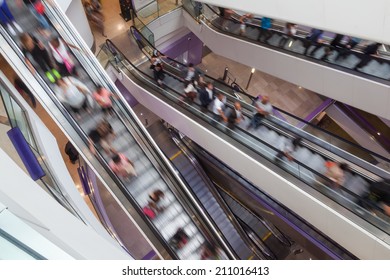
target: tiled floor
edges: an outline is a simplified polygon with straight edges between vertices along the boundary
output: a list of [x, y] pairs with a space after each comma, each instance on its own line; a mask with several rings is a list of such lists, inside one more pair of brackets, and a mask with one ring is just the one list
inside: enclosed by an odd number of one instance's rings
[[121, 11], [120, 8], [119, 1], [107, 0], [102, 0], [102, 11], [105, 17], [105, 33], [107, 34], [107, 38], [102, 35], [96, 27], [92, 24], [90, 24], [93, 33], [95, 37], [96, 47], [96, 51], [98, 51], [100, 45], [104, 43], [106, 39], [110, 39], [114, 37], [127, 31], [132, 24], [131, 20], [127, 22], [120, 16]]
[[[317, 108], [324, 100], [317, 94], [311, 91], [275, 77], [259, 71], [255, 71], [252, 78], [249, 86], [247, 92], [253, 96], [262, 95], [269, 95], [271, 102], [274, 105], [299, 117], [304, 118]], [[228, 67], [230, 74], [236, 79], [236, 83], [240, 85], [242, 88], [246, 88], [249, 78], [251, 72], [251, 68], [213, 53], [211, 53], [203, 58], [202, 63], [199, 67], [203, 70], [207, 70], [207, 74], [215, 78], [222, 77], [224, 72], [225, 67]]]
[[[299, 117], [304, 118], [317, 108], [323, 101], [322, 97], [315, 93], [288, 82], [259, 71], [256, 71], [253, 76], [247, 92], [254, 96], [261, 95], [269, 95], [274, 105]], [[225, 67], [229, 67], [229, 72], [236, 78], [236, 82], [242, 87], [245, 88], [247, 84], [251, 70], [251, 68], [231, 60], [212, 53], [204, 57], [202, 63], [199, 67], [204, 70], [208, 70], [208, 74], [216, 78], [222, 77]], [[102, 0], [103, 7], [102, 11], [106, 18], [105, 27], [109, 39], [115, 38], [116, 45], [119, 40], [127, 40], [125, 34], [132, 23], [132, 20], [126, 23], [120, 15], [120, 9], [118, 1]], [[159, 0], [160, 10], [160, 14], [166, 11], [169, 11], [176, 7], [175, 0]], [[97, 46], [101, 45], [105, 39], [99, 32], [94, 32], [96, 40]], [[148, 22], [157, 15], [154, 14], [149, 17], [141, 20]], [[118, 45], [126, 46], [126, 42]]]

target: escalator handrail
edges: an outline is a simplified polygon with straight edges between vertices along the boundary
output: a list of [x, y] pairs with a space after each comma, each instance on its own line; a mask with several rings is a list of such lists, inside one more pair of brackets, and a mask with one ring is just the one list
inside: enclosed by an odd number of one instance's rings
[[[165, 158], [154, 141], [148, 135], [145, 128], [141, 125], [139, 120], [135, 119], [132, 114], [127, 103], [123, 101], [124, 99], [117, 91], [117, 95], [121, 97], [119, 101], [122, 107], [121, 108], [126, 112], [125, 116], [130, 116], [132, 121], [138, 124], [139, 132], [141, 132], [143, 140], [148, 142], [154, 152], [154, 156], [157, 156], [157, 161], [168, 169], [170, 172], [172, 177], [169, 179], [168, 180], [172, 181], [173, 176], [175, 183], [181, 185], [183, 183], [174, 171], [172, 167], [169, 163]], [[202, 211], [196, 210], [190, 213], [194, 213], [191, 215], [183, 204], [182, 200], [175, 194], [177, 200], [181, 203], [185, 212], [190, 216], [194, 223], [196, 227], [199, 227], [197, 223], [199, 223], [203, 226], [203, 230], [204, 231], [200, 230], [201, 233], [205, 234], [205, 230], [211, 234], [216, 241], [218, 237], [218, 235], [215, 239], [215, 230], [213, 226], [207, 220], [203, 219], [203, 221], [199, 220], [193, 220], [193, 215], [196, 211], [198, 216], [202, 216]], [[196, 208], [194, 209], [200, 209], [198, 205], [194, 201], [193, 197], [189, 196], [184, 193], [185, 199], [191, 201], [190, 205], [194, 206], [195, 204]], [[160, 171], [161, 167], [160, 168], [156, 168], [156, 170], [165, 180], [168, 186], [170, 186], [166, 179], [164, 174]], [[92, 64], [95, 66], [101, 67], [96, 59], [92, 59]], [[103, 82], [110, 84], [110, 80], [104, 75], [101, 75], [105, 78]], [[78, 43], [82, 45], [79, 38], [73, 33], [73, 37], [79, 40]], [[180, 193], [181, 188], [176, 187], [175, 190]], [[116, 92], [114, 87], [111, 87], [115, 93]], [[172, 187], [170, 187], [172, 192], [175, 193], [175, 191], [172, 191]], [[67, 29], [68, 30], [70, 29], [68, 24]]]
[[[277, 129], [279, 134], [285, 135], [284, 136], [289, 138], [293, 137], [287, 133], [287, 135], [285, 134], [286, 130], [295, 135], [297, 135], [319, 146], [323, 149], [328, 150], [331, 144], [323, 140], [312, 135], [305, 131], [292, 126], [288, 123], [271, 116], [271, 117], [266, 120], [275, 124], [280, 128], [270, 128], [273, 130]], [[335, 146], [331, 146], [337, 150], [332, 152], [335, 154], [363, 168], [368, 170], [381, 178], [388, 172], [374, 165]], [[150, 49], [155, 50], [155, 47], [151, 45], [145, 37], [135, 28], [131, 26], [130, 31], [136, 41], [138, 41], [134, 33], [137, 32], [143, 40], [143, 42], [139, 42], [141, 44], [146, 42]], [[374, 154], [379, 158], [381, 158], [386, 161], [390, 160], [373, 152], [337, 136], [341, 141], [347, 142], [356, 147], [369, 153]], [[362, 177], [364, 177], [371, 181], [373, 180], [365, 174], [350, 167], [350, 170]], [[315, 152], [321, 154], [326, 158], [334, 160], [330, 155], [316, 149]], [[179, 81], [183, 81], [180, 77], [167, 71], [164, 71]], [[229, 98], [232, 98], [237, 101], [236, 97], [219, 89], [222, 92]], [[246, 103], [247, 102], [241, 103], [244, 108], [253, 106]], [[150, 56], [150, 54], [142, 48], [141, 50], [146, 56]], [[167, 65], [175, 69], [179, 72], [181, 71], [168, 63]], [[169, 60], [184, 66], [184, 65], [172, 59]], [[250, 116], [252, 114], [250, 113], [245, 115]], [[315, 127], [311, 123], [310, 126]], [[308, 137], [312, 137], [312, 139], [308, 139]], [[313, 150], [313, 146], [309, 149]], [[319, 129], [323, 132], [325, 130]], [[231, 107], [234, 105], [228, 105]], [[280, 124], [277, 124], [279, 120]], [[244, 109], [243, 112], [245, 114]]]
[[[275, 106], [272, 107], [281, 113], [286, 115], [297, 120], [298, 121], [307, 125], [314, 129], [326, 134], [351, 146], [358, 149], [368, 153], [385, 161], [390, 163], [390, 159], [359, 145], [333, 133], [315, 125], [310, 122], [299, 117]], [[232, 97], [236, 101], [240, 102], [243, 108], [250, 108], [252, 112], [255, 108], [254, 106], [236, 98], [236, 97], [220, 89], [215, 88], [220, 91], [226, 95]], [[134, 31], [136, 31], [153, 50], [157, 50], [143, 35], [136, 27], [132, 26], [130, 28], [130, 32], [135, 38]], [[227, 87], [234, 91], [233, 87], [231, 85], [225, 84], [218, 80], [206, 74], [203, 75], [215, 83], [222, 84]], [[255, 97], [251, 96], [239, 86], [240, 93], [243, 94], [251, 100], [255, 100]], [[171, 61], [184, 67], [188, 67], [186, 65], [171, 58], [167, 57], [166, 59]], [[271, 119], [270, 121], [275, 123], [278, 125], [277, 121], [286, 122], [282, 120], [277, 118], [275, 120]], [[142, 49], [141, 51], [147, 56], [151, 55]], [[173, 65], [167, 64], [170, 68], [171, 67], [175, 68]], [[288, 122], [287, 125], [291, 125]], [[180, 70], [176, 68], [177, 70], [180, 71]]]
[[[242, 226], [244, 230], [248, 236], [252, 241], [252, 243], [264, 254], [262, 255], [268, 256], [268, 258], [272, 260], [276, 260], [277, 258], [276, 256], [269, 247], [258, 235], [246, 222], [239, 217], [235, 215], [237, 220]], [[255, 238], [252, 237], [253, 234]]]
[[[342, 69], [346, 72], [349, 72], [355, 75], [366, 77], [373, 79], [385, 84], [389, 84], [389, 80], [369, 73], [363, 72], [359, 72], [345, 66], [339, 65], [335, 65], [329, 62], [321, 61], [318, 59], [311, 57], [309, 58], [307, 57], [305, 58], [328, 66], [329, 67], [336, 67]], [[250, 42], [258, 44], [258, 45], [267, 46], [273, 49], [279, 50], [285, 52], [303, 56], [304, 55], [285, 49], [281, 49], [280, 47], [268, 45], [255, 40], [222, 30], [217, 26], [211, 20], [206, 17], [203, 18], [220, 32], [224, 33], [236, 38], [243, 39]], [[370, 56], [370, 58], [379, 62], [380, 63], [385, 63], [389, 64], [390, 63], [389, 59], [382, 57]], [[367, 54], [354, 50], [347, 50], [346, 48], [345, 52], [349, 54], [353, 54], [359, 57], [365, 57]], [[308, 41], [309, 40], [298, 35], [288, 36], [302, 42]], [[286, 34], [279, 30], [271, 29], [270, 31], [277, 34], [286, 35]], [[322, 46], [328, 47], [331, 45], [324, 43], [317, 43]], [[208, 4], [205, 5], [211, 9], [213, 13], [214, 13], [220, 17], [218, 13], [214, 10], [210, 8]], [[234, 22], [236, 20], [227, 19], [228, 20]], [[253, 26], [259, 28], [261, 26], [252, 25]], [[185, 8], [185, 5], [182, 6]]]
[[[141, 210], [141, 206], [133, 199], [130, 193], [128, 193], [122, 183], [116, 175], [112, 172], [100, 151], [96, 150], [95, 158], [102, 167], [105, 172], [107, 172], [110, 177], [115, 183], [123, 194], [128, 200], [141, 217], [150, 228], [160, 242], [164, 245], [164, 249], [166, 249], [172, 256], [177, 258], [176, 253], [168, 246], [156, 227], [145, 217]], [[60, 103], [51, 89], [46, 83], [42, 77], [38, 73], [35, 77], [40, 85], [48, 95], [50, 99], [51, 99], [63, 116], [82, 140], [87, 147], [89, 143], [88, 138], [86, 134], [77, 122], [70, 115], [68, 111], [61, 102]], [[21, 60], [21, 64], [22, 62], [27, 67], [26, 63], [24, 62], [22, 53], [15, 42], [14, 42], [7, 33], [8, 38], [3, 34], [6, 34], [5, 30], [0, 26], [0, 32], [6, 39], [8, 43], [17, 54]]]
[[[96, 158], [115, 183], [128, 200], [133, 206], [136, 211], [140, 214], [141, 219], [145, 221], [146, 225], [148, 225], [151, 230], [167, 251], [172, 257], [177, 258], [176, 253], [167, 245], [166, 241], [160, 234], [156, 227], [146, 218], [137, 202], [132, 199], [130, 194], [125, 191], [120, 181], [111, 170], [107, 165], [99, 151], [97, 151], [97, 156]], [[84, 144], [88, 145], [88, 141], [86, 135], [79, 125], [75, 122], [73, 118], [68, 115], [69, 114], [62, 104], [55, 98], [53, 93], [49, 87], [39, 75], [36, 76], [37, 80], [40, 85], [44, 88], [45, 92], [50, 92], [49, 96], [55, 105], [60, 111], [66, 120], [70, 123], [72, 127], [80, 137], [84, 143]], [[6, 34], [7, 41], [12, 47], [23, 63], [23, 57], [18, 46], [2, 28], [2, 33]], [[123, 119], [118, 115], [118, 119], [122, 121], [123, 125]], [[156, 168], [157, 172], [160, 169]], [[59, 18], [58, 14], [56, 18]], [[194, 222], [195, 226], [196, 224], [195, 220]], [[117, 111], [114, 113], [118, 114]], [[27, 65], [24, 63], [25, 67]]]
[[[293, 246], [290, 240], [275, 226], [272, 228], [268, 225], [264, 219], [256, 214], [249, 208], [240, 201], [232, 194], [228, 192], [222, 188], [217, 184], [213, 184], [221, 191], [227, 195], [234, 200], [252, 216], [259, 221], [266, 227], [276, 236], [279, 241], [285, 245], [289, 246]], [[278, 237], [281, 236], [283, 237]]]
[[213, 186], [211, 181], [200, 166], [198, 160], [191, 154], [187, 148], [177, 136], [174, 130], [170, 129], [171, 138], [175, 143], [180, 150], [189, 160], [191, 164], [195, 169], [196, 171], [201, 177], [208, 189], [221, 207], [226, 215], [229, 219], [240, 236], [248, 247], [256, 256], [260, 257], [251, 245], [250, 242], [241, 226], [235, 218], [234, 218], [230, 209], [218, 192], [216, 192]]
[[[378, 211], [383, 212], [384, 210], [377, 205], [372, 203], [373, 202], [368, 201], [363, 198], [352, 192], [348, 189], [340, 185], [340, 190], [344, 191], [354, 197], [359, 201], [364, 200], [364, 203], [366, 203]], [[308, 166], [293, 158], [292, 162], [294, 162], [313, 173], [320, 178], [326, 182], [331, 183], [333, 181], [331, 180], [315, 170]], [[126, 58], [120, 50], [113, 44], [111, 40], [107, 39], [106, 41], [113, 45], [118, 53], [119, 52], [121, 55], [135, 70], [151, 80], [155, 80], [152, 77], [141, 70]], [[257, 141], [268, 147], [276, 152], [281, 152], [279, 149], [265, 142], [261, 139], [255, 138], [253, 135], [249, 134], [244, 130], [239, 127], [236, 128], [240, 130], [251, 138], [253, 138]], [[184, 95], [180, 93], [166, 85], [163, 90], [160, 86], [159, 89], [165, 91], [168, 89], [178, 95], [184, 97]], [[252, 147], [242, 143], [244, 146], [258, 154], [258, 152]], [[299, 179], [301, 179], [294, 174], [291, 174]], [[338, 202], [337, 203], [344, 207], [346, 207]], [[122, 63], [126, 69], [128, 67]], [[195, 102], [194, 101], [193, 104], [200, 105]], [[155, 83], [152, 84], [157, 87], [158, 87]], [[185, 107], [184, 109], [188, 111]], [[151, 83], [150, 81], [147, 82]]]
[[[195, 149], [200, 149], [200, 154], [209, 161], [225, 172], [227, 172], [223, 169], [227, 169], [229, 173], [230, 172], [229, 176], [231, 176], [233, 180], [239, 180], [239, 186], [242, 186], [244, 190], [246, 190], [249, 195], [254, 198], [255, 201], [262, 201], [260, 204], [264, 206], [272, 212], [276, 212], [278, 216], [281, 216], [288, 220], [296, 220], [301, 223], [306, 227], [312, 230], [304, 230], [310, 237], [309, 231], [314, 231], [333, 245], [340, 248], [340, 245], [336, 243], [326, 235], [311, 226], [308, 222], [297, 215], [288, 208], [277, 201], [268, 195], [248, 181], [235, 171], [233, 170], [224, 163], [192, 141], [191, 142], [195, 147]], [[293, 218], [287, 217], [283, 212], [289, 213]], [[332, 254], [339, 259], [341, 259], [339, 255], [335, 254], [332, 250]], [[235, 201], [240, 201], [240, 199], [236, 198], [235, 197]], [[223, 188], [221, 185], [216, 184], [218, 187]], [[299, 228], [303, 227], [295, 224]], [[351, 255], [349, 251], [347, 255]], [[330, 251], [329, 247], [326, 249]], [[321, 241], [318, 242], [322, 245]], [[195, 150], [192, 147], [191, 150]], [[273, 203], [276, 207], [272, 205]], [[255, 193], [258, 192], [259, 194]]]
[[109, 234], [133, 259], [135, 259], [131, 252], [126, 247], [116, 231], [109, 218], [106, 210], [102, 203], [102, 199], [99, 193], [100, 193], [97, 184], [96, 180], [92, 180], [88, 174], [89, 167], [84, 160], [80, 159], [79, 162], [79, 168], [82, 168], [84, 172], [86, 182], [93, 191], [86, 196], [90, 197], [91, 204], [94, 209], [98, 215], [99, 219]]

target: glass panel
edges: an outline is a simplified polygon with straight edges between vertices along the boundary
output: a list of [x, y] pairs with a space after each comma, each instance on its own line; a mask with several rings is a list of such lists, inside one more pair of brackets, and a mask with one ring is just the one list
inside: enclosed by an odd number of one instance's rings
[[5, 260], [35, 260], [35, 258], [17, 246], [1, 235], [1, 231], [0, 234], [0, 249], [1, 247], [0, 254], [0, 259]]
[[77, 213], [73, 208], [66, 198], [62, 193], [60, 188], [56, 182], [54, 176], [48, 167], [40, 150], [34, 139], [30, 125], [26, 115], [24, 111], [17, 102], [2, 85], [0, 85], [1, 93], [2, 98], [4, 101], [5, 108], [9, 117], [10, 121], [12, 127], [18, 127], [21, 131], [23, 135], [37, 159], [39, 163], [44, 171], [46, 175], [41, 180], [36, 182], [39, 185], [49, 194], [53, 196], [58, 202], [72, 213], [77, 217], [79, 217]]
[[[233, 37], [237, 37], [258, 44], [265, 46], [269, 46], [283, 52], [293, 54], [312, 61], [350, 73], [371, 77], [375, 77], [378, 82], [386, 83], [390, 76], [388, 69], [389, 64], [388, 54], [383, 44], [379, 44], [376, 53], [380, 55], [369, 55], [364, 53], [367, 41], [349, 36], [343, 36], [339, 42], [332, 42], [337, 34], [326, 31], [323, 34], [321, 43], [313, 43], [307, 37], [310, 33], [311, 27], [297, 25], [295, 35], [287, 35], [285, 31], [286, 27], [286, 22], [276, 19], [272, 19], [271, 27], [268, 29], [261, 28], [263, 15], [255, 15], [251, 18], [246, 17], [242, 20], [241, 13], [237, 11], [224, 17], [219, 16], [221, 11], [217, 7], [191, 0], [182, 0], [183, 6], [190, 15], [197, 19], [201, 15], [202, 20], [212, 27]], [[242, 25], [240, 20], [245, 21]]]
[[[300, 179], [308, 185], [322, 193], [351, 211], [362, 217], [374, 225], [386, 232], [390, 232], [390, 218], [377, 215], [365, 210], [362, 206], [361, 202], [364, 198], [349, 190], [347, 186], [339, 186], [334, 184], [333, 181], [323, 176], [324, 172], [324, 156], [317, 153], [313, 153], [310, 149], [299, 147], [294, 153], [295, 160], [289, 160], [283, 156], [278, 156], [279, 152], [278, 145], [275, 141], [279, 141], [281, 136], [273, 126], [278, 125], [282, 130], [286, 123], [281, 121], [275, 122], [273, 117], [262, 120], [262, 124], [256, 132], [252, 131], [248, 131], [237, 125], [233, 130], [228, 127], [222, 122], [217, 121], [211, 112], [201, 107], [200, 103], [196, 100], [189, 102], [182, 93], [182, 84], [176, 79], [169, 79], [169, 87], [167, 83], [163, 89], [158, 86], [148, 70], [149, 63], [148, 61], [136, 68], [124, 66], [125, 72], [136, 82], [150, 92], [158, 96], [163, 95], [176, 103], [186, 105], [181, 107], [192, 114], [186, 114], [193, 119], [200, 118], [206, 121], [215, 128], [235, 139], [247, 147], [261, 155], [266, 159], [276, 164], [283, 169], [296, 177]], [[185, 73], [185, 66], [163, 58], [165, 71], [171, 75], [180, 77], [180, 74]], [[224, 93], [227, 98], [230, 102], [234, 101], [231, 88], [225, 86], [224, 88], [218, 84], [218, 90]], [[307, 164], [307, 158], [311, 161]], [[368, 182], [361, 182], [362, 185]], [[215, 87], [217, 82], [213, 82]], [[365, 180], [362, 176], [360, 179]]]

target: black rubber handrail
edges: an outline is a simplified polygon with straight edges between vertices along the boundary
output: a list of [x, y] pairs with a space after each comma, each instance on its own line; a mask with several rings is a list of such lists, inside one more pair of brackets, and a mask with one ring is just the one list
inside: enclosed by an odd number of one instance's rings
[[[389, 84], [389, 79], [387, 79], [364, 72], [357, 71], [342, 65], [337, 64], [333, 64], [333, 63], [320, 60], [313, 57], [310, 57], [311, 60], [316, 61], [321, 61], [321, 63], [326, 65], [328, 64], [345, 69], [350, 70], [347, 72], [357, 73], [361, 76], [373, 77], [380, 80], [383, 84]], [[227, 32], [221, 29], [210, 20], [207, 18], [205, 18], [208, 22], [221, 32], [225, 34], [229, 34], [234, 37], [247, 40], [253, 43], [254, 42], [263, 46], [270, 46], [274, 49], [282, 49], [280, 47], [262, 43], [258, 41], [242, 36], [229, 32]], [[269, 29], [269, 31], [275, 34], [283, 35], [298, 40], [302, 42], [308, 42], [309, 40], [296, 35], [292, 36], [287, 35], [283, 32], [278, 30], [273, 29]], [[354, 50], [343, 49], [343, 52], [348, 55], [352, 54], [360, 58], [364, 58], [368, 56], [368, 55], [358, 51]], [[372, 60], [375, 60], [382, 64], [383, 63], [390, 64], [390, 60], [386, 58], [382, 57], [373, 56], [369, 55]], [[330, 47], [333, 49], [340, 49], [334, 47], [329, 44], [323, 43], [316, 43], [323, 47]], [[212, 12], [220, 17], [219, 13], [214, 10], [210, 5], [206, 4], [206, 5]], [[309, 58], [303, 55], [283, 48], [283, 51], [300, 55], [304, 57]], [[226, 20], [237, 23], [237, 19], [224, 19]], [[260, 26], [252, 24], [248, 24], [255, 28], [261, 28]], [[186, 7], [183, 5], [184, 9]]]
[[[111, 46], [115, 47], [117, 53], [119, 53], [135, 70], [151, 80], [154, 86], [160, 88], [154, 81], [153, 77], [152, 77], [141, 70], [130, 61], [126, 57], [112, 42], [111, 40], [107, 39], [105, 42], [111, 44]], [[374, 209], [383, 212], [383, 209], [378, 206], [370, 201], [363, 198], [354, 193], [342, 186], [340, 186], [340, 190], [344, 191], [359, 201], [366, 203], [366, 205], [370, 205]], [[333, 181], [332, 181], [327, 177], [306, 165], [295, 159], [291, 160], [305, 169], [313, 173], [320, 178], [326, 182], [330, 183], [331, 186]], [[245, 134], [269, 148], [277, 153], [282, 152], [278, 149], [264, 141], [255, 137], [239, 127], [236, 128], [240, 130]], [[176, 91], [176, 90], [166, 85], [165, 85], [163, 90], [169, 89], [172, 92], [179, 96], [184, 97], [185, 95]], [[254, 148], [243, 143], [240, 143], [250, 150], [258, 154], [260, 153]], [[286, 170], [290, 174], [300, 180], [302, 180], [300, 177]], [[200, 107], [200, 104], [195, 102], [191, 103]], [[144, 82], [139, 78], [135, 76], [139, 81]], [[344, 207], [340, 202], [334, 201]], [[128, 67], [122, 63], [125, 68]], [[182, 108], [188, 111], [188, 108]], [[382, 230], [379, 226], [378, 228]], [[198, 118], [200, 117], [196, 115]], [[269, 159], [265, 158], [269, 161]]]
[[[234, 180], [238, 181], [238, 186], [242, 186], [243, 190], [239, 190], [234, 193], [228, 191], [232, 197], [233, 195], [236, 201], [242, 201], [243, 204], [247, 200], [241, 200], [237, 197], [244, 189], [248, 195], [252, 197], [254, 201], [261, 201], [261, 205], [265, 206], [265, 208], [273, 213], [277, 213], [277, 216], [281, 216], [292, 222], [294, 224], [309, 235], [313, 237], [309, 232], [312, 231], [320, 236], [329, 243], [336, 247], [340, 248], [355, 260], [357, 258], [344, 251], [342, 247], [336, 243], [325, 234], [315, 228], [305, 220], [293, 212], [287, 207], [265, 193], [258, 187], [254, 185], [241, 176], [238, 172], [229, 167], [223, 162], [194, 142], [187, 137], [185, 143], [196, 154], [198, 154], [212, 165], [221, 170]], [[219, 188], [223, 189], [224, 187], [214, 182]], [[342, 259], [339, 255], [331, 252], [336, 255], [338, 259]], [[323, 241], [319, 240], [320, 245], [324, 245]], [[289, 213], [287, 215], [282, 213]], [[248, 206], [249, 209], [252, 209]]]
[[[390, 163], [390, 159], [359, 145], [333, 133], [315, 125], [288, 112], [275, 106], [272, 107], [280, 112], [301, 122], [315, 129], [347, 144], [364, 152], [368, 153], [385, 161]], [[134, 36], [136, 41], [138, 41], [134, 34], [135, 30], [144, 40], [144, 42], [147, 42], [148, 46], [154, 50], [157, 50], [143, 35], [136, 27], [132, 26], [130, 28], [130, 33]], [[233, 91], [235, 90], [232, 86], [221, 82], [221, 81], [214, 78], [206, 74], [204, 76], [211, 80], [215, 83], [220, 83], [229, 88]], [[241, 93], [252, 100], [256, 98], [246, 93], [240, 86], [239, 88]], [[167, 57], [167, 59], [184, 67], [188, 67], [186, 65], [171, 58]], [[252, 105], [242, 101], [238, 100], [244, 107], [248, 107], [246, 105], [252, 106]], [[143, 53], [149, 56], [150, 54], [145, 51], [145, 50], [140, 48]], [[269, 119], [269, 121], [278, 125], [275, 121]], [[293, 134], [294, 132], [289, 131]]]

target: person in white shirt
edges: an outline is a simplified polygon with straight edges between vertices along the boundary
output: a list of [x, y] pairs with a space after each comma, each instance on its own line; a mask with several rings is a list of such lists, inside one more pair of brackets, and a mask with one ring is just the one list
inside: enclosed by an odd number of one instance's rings
[[194, 80], [196, 72], [196, 68], [195, 70], [193, 63], [189, 63], [188, 66], [187, 72], [186, 74], [185, 81], [190, 81]]
[[299, 138], [296, 138], [291, 141], [287, 138], [283, 138], [279, 146], [279, 151], [277, 155], [276, 156], [276, 160], [280, 160], [284, 157], [283, 156], [287, 158], [290, 161], [294, 160], [293, 159], [293, 153], [300, 147], [302, 138], [297, 137]]
[[[186, 98], [190, 100], [190, 102], [193, 102], [197, 96], [197, 91], [195, 87], [193, 82], [191, 81], [186, 81], [185, 84], [184, 92], [186, 96]], [[184, 99], [183, 97], [182, 102]]]
[[63, 103], [68, 105], [76, 115], [77, 118], [80, 118], [80, 110], [83, 109], [89, 111], [88, 106], [88, 100], [87, 96], [91, 94], [90, 90], [81, 82], [77, 79], [73, 77], [65, 77], [56, 81], [56, 85], [54, 87], [54, 91], [59, 100]]
[[212, 111], [214, 115], [214, 118], [218, 121], [222, 120], [221, 119], [225, 122], [227, 122], [228, 121], [225, 115], [223, 110], [225, 105], [224, 102], [224, 98], [223, 94], [220, 93], [219, 92], [213, 102]]
[[247, 129], [251, 129], [253, 126], [255, 129], [259, 127], [261, 123], [263, 118], [268, 116], [273, 113], [273, 108], [269, 100], [269, 96], [263, 96], [262, 98], [258, 98], [258, 99], [254, 104], [255, 108], [254, 115], [251, 120], [250, 124], [248, 125]]

